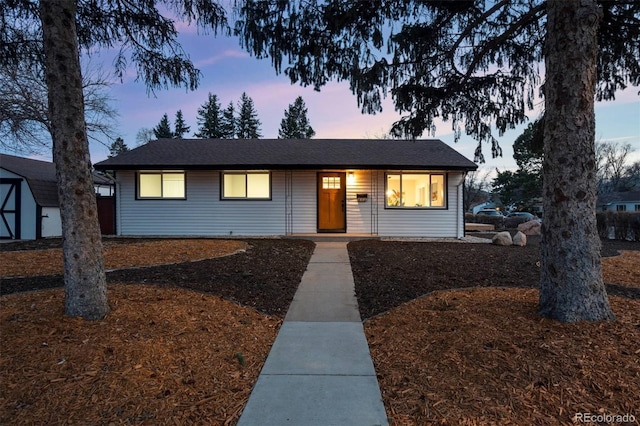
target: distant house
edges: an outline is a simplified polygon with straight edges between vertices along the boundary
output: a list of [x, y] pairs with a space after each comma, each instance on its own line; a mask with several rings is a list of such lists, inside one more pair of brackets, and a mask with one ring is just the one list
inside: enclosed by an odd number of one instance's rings
[[486, 209], [499, 209], [499, 205], [497, 203], [488, 201], [476, 205], [471, 208], [471, 213], [476, 214], [481, 210]]
[[116, 180], [116, 220], [118, 235], [168, 235], [237, 236], [308, 235], [323, 233], [386, 236], [458, 237], [464, 236], [463, 199], [463, 183], [466, 172], [477, 169], [476, 165], [440, 140], [288, 140], [282, 139], [252, 140], [160, 139], [96, 164], [95, 169], [112, 172]]
[[629, 191], [627, 192], [613, 192], [599, 196], [597, 204], [597, 210], [600, 211], [636, 212], [640, 212], [640, 191]]
[[[36, 239], [45, 237], [60, 236], [62, 230], [54, 163], [9, 155], [0, 154], [0, 239]], [[108, 194], [113, 194], [113, 182], [107, 177], [94, 173], [94, 184], [97, 192]]]

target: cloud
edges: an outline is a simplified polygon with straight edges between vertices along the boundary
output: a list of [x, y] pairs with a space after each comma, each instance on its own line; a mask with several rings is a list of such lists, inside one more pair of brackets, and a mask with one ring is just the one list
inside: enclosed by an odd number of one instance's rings
[[207, 58], [197, 60], [194, 64], [197, 68], [204, 68], [208, 66], [216, 64], [227, 59], [234, 59], [238, 58], [242, 59], [249, 58], [249, 54], [244, 51], [237, 49], [228, 49], [219, 54], [214, 55]]

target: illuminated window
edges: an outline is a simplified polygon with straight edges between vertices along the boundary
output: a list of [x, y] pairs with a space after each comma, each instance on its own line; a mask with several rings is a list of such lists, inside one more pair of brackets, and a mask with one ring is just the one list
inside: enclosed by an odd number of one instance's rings
[[270, 199], [271, 195], [270, 191], [271, 187], [270, 181], [271, 177], [270, 172], [225, 172], [222, 176], [222, 199]]
[[418, 208], [445, 207], [445, 175], [414, 172], [400, 173], [388, 173], [386, 176], [386, 207], [399, 208]]
[[146, 173], [147, 172], [138, 174], [138, 198], [173, 199], [185, 199], [185, 172], [168, 172]]
[[323, 189], [340, 189], [341, 186], [340, 177], [323, 177], [322, 180], [322, 185]]

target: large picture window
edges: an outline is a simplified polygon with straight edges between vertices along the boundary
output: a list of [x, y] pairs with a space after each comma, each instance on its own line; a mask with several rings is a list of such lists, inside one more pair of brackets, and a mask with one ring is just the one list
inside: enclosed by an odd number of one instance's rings
[[185, 172], [144, 172], [138, 174], [138, 198], [143, 199], [185, 199]]
[[259, 199], [266, 200], [271, 199], [271, 173], [264, 171], [257, 172], [224, 172], [222, 175], [222, 199]]
[[413, 172], [386, 173], [386, 201], [385, 206], [391, 208], [423, 208], [446, 207], [445, 194], [445, 174], [440, 174]]

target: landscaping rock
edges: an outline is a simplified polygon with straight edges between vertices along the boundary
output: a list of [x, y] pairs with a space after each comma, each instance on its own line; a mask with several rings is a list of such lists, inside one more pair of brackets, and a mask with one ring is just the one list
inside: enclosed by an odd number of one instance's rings
[[520, 231], [519, 230], [513, 238], [513, 245], [524, 247], [527, 243], [527, 236], [522, 232]]
[[513, 241], [511, 236], [509, 232], [508, 231], [504, 231], [496, 234], [492, 239], [492, 243], [496, 245], [505, 246], [509, 246], [513, 244]]
[[541, 233], [541, 222], [540, 222], [536, 220], [532, 220], [518, 225], [518, 230], [526, 235], [540, 235]]

